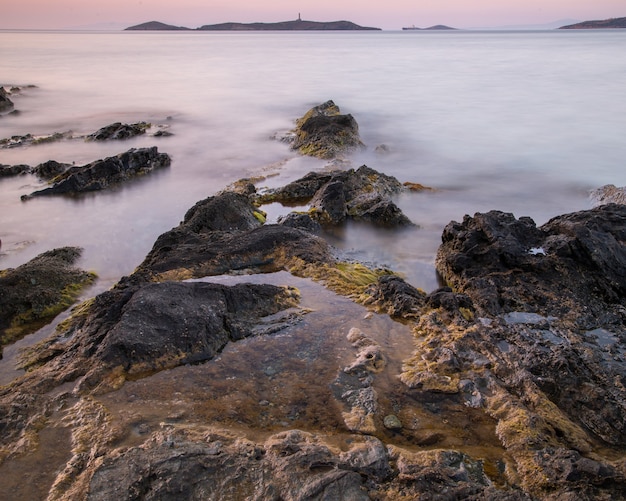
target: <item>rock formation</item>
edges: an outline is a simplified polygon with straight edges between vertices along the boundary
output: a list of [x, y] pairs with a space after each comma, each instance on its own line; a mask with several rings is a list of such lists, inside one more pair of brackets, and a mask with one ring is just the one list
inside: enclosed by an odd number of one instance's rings
[[0, 348], [38, 329], [50, 321], [57, 315], [72, 305], [82, 290], [94, 281], [96, 275], [81, 270], [73, 266], [82, 253], [81, 249], [69, 247], [56, 249], [43, 253], [17, 268], [0, 271]]
[[166, 153], [158, 153], [157, 147], [131, 149], [124, 153], [88, 164], [84, 166], [75, 166], [54, 177], [52, 186], [34, 192], [29, 195], [22, 196], [23, 201], [38, 196], [66, 194], [74, 194], [85, 192], [102, 190], [136, 176], [148, 173], [155, 169], [170, 166], [171, 158]]

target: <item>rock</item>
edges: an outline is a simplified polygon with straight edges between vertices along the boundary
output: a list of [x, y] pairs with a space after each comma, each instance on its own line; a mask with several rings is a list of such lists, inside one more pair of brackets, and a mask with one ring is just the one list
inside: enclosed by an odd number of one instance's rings
[[613, 496], [624, 487], [623, 465], [607, 455], [595, 455], [596, 443], [615, 446], [626, 442], [626, 352], [621, 345], [626, 341], [626, 288], [626, 205], [608, 204], [593, 209], [556, 217], [538, 228], [532, 220], [497, 211], [465, 217], [462, 223], [451, 222], [444, 230], [436, 264], [445, 281], [452, 286], [432, 293], [427, 300], [427, 307], [415, 327], [421, 336], [413, 357], [404, 363], [402, 380], [411, 387], [431, 391], [459, 391], [468, 407], [480, 408], [497, 420], [497, 435], [507, 449], [513, 453], [521, 487], [532, 496], [569, 499], [575, 493], [583, 499]]
[[95, 280], [95, 275], [79, 269], [73, 266], [80, 256], [81, 249], [73, 247], [63, 247], [43, 253], [17, 268], [0, 271], [0, 347], [16, 340], [40, 328], [74, 303], [80, 292]]
[[124, 124], [117, 122], [104, 127], [93, 133], [86, 136], [87, 140], [99, 141], [112, 140], [122, 140], [131, 138], [140, 135], [145, 134], [146, 130], [151, 127], [151, 123], [142, 122], [131, 124]]
[[0, 178], [5, 177], [10, 177], [18, 175], [26, 174], [31, 172], [31, 166], [23, 164], [13, 165], [6, 165], [0, 164]]
[[467, 294], [477, 308], [492, 316], [513, 311], [521, 311], [569, 319], [579, 327], [591, 329], [604, 316], [603, 324], [622, 323], [621, 317], [616, 308], [621, 307], [626, 287], [625, 207], [613, 204], [554, 218], [538, 229], [530, 218], [515, 219], [513, 215], [494, 211], [465, 218], [463, 223], [452, 222], [444, 229], [442, 245], [437, 253], [437, 266], [444, 278], [460, 292]]
[[71, 164], [60, 163], [53, 160], [48, 161], [40, 164], [33, 168], [32, 172], [42, 179], [51, 180], [57, 176], [61, 174], [71, 167]]
[[308, 214], [305, 214], [292, 212], [287, 215], [279, 217], [276, 223], [283, 225], [304, 230], [314, 234], [317, 234], [321, 232], [321, 225]]
[[384, 425], [387, 429], [395, 431], [402, 429], [402, 424], [400, 420], [397, 416], [393, 415], [388, 415], [384, 417], [383, 422]]
[[597, 189], [591, 192], [590, 196], [595, 206], [609, 204], [609, 203], [626, 204], [626, 187], [617, 187], [611, 184], [608, 184]]
[[20, 136], [16, 135], [9, 138], [0, 139], [0, 148], [12, 148], [29, 145], [35, 145], [53, 142], [71, 138], [73, 133], [70, 131], [65, 132], [57, 132], [50, 134], [35, 136], [31, 134], [28, 134]]
[[364, 146], [359, 136], [358, 125], [353, 116], [349, 114], [345, 115], [341, 113], [338, 106], [332, 101], [328, 101], [311, 109], [303, 117], [297, 120], [292, 148], [304, 155], [313, 156], [325, 159], [332, 159]]
[[365, 291], [366, 298], [365, 303], [370, 306], [374, 306], [379, 310], [393, 317], [401, 318], [405, 319], [416, 318], [421, 315], [426, 304], [426, 294], [412, 286], [398, 276], [392, 275], [384, 275], [379, 277], [377, 282], [370, 285]]
[[113, 185], [118, 184], [136, 176], [148, 173], [155, 169], [169, 166], [171, 161], [169, 156], [164, 153], [159, 153], [156, 147], [131, 149], [124, 153], [88, 164], [84, 166], [75, 166], [70, 168], [63, 173], [54, 178], [54, 184], [50, 187], [22, 196], [23, 201], [38, 196], [65, 194], [76, 194], [84, 192], [103, 190]]
[[[294, 290], [270, 285], [241, 284], [230, 287], [219, 284], [196, 282], [184, 283], [166, 282], [115, 288], [97, 297], [86, 315], [77, 318], [68, 325], [65, 335], [76, 337], [67, 350], [78, 350], [74, 355], [75, 362], [88, 355], [90, 359], [88, 374], [83, 385], [100, 385], [104, 374], [117, 366], [126, 375], [142, 374], [211, 359], [228, 343], [266, 331], [271, 332], [266, 323], [261, 331], [256, 328], [262, 325], [261, 318], [272, 315], [297, 304], [298, 296]], [[31, 363], [38, 362], [31, 357]], [[276, 318], [275, 323], [283, 320]]]
[[366, 166], [362, 166], [358, 169], [340, 170], [318, 173], [311, 172], [302, 178], [276, 190], [272, 190], [258, 197], [260, 204], [279, 202], [287, 205], [308, 203], [310, 205], [309, 216], [323, 225], [338, 225], [348, 220], [365, 221], [384, 227], [395, 227], [412, 226], [413, 224], [392, 201], [391, 197], [402, 192], [404, 188], [397, 179], [380, 173]]
[[8, 96], [8, 94], [4, 88], [4, 87], [0, 86], [0, 113], [5, 113], [10, 111], [14, 109], [14, 104]]

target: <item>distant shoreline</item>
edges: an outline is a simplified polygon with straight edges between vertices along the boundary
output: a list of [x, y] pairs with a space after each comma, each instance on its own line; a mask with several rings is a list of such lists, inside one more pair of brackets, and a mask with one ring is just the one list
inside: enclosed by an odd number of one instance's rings
[[560, 27], [559, 29], [622, 29], [626, 28], [626, 17], [619, 18], [614, 18], [602, 20], [597, 20], [585, 21]]
[[371, 27], [363, 27], [349, 21], [343, 21], [321, 22], [301, 20], [300, 18], [296, 20], [271, 23], [241, 23], [231, 22], [208, 25], [204, 25], [195, 29], [170, 25], [156, 21], [152, 21], [129, 27], [123, 31], [363, 31], [381, 31], [381, 28]]

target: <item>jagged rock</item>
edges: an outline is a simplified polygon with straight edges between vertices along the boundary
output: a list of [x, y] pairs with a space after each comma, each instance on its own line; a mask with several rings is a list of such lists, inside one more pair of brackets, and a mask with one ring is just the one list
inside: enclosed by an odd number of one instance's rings
[[259, 196], [259, 203], [279, 202], [287, 205], [306, 203], [310, 205], [309, 216], [324, 225], [338, 225], [348, 220], [365, 221], [384, 227], [398, 227], [414, 225], [391, 200], [392, 196], [401, 193], [405, 187], [395, 178], [378, 172], [364, 165], [357, 169], [316, 173], [312, 172], [302, 178], [282, 187]]
[[86, 136], [87, 140], [99, 141], [112, 140], [122, 140], [131, 138], [140, 135], [145, 134], [146, 130], [151, 127], [151, 123], [142, 122], [131, 124], [124, 124], [117, 122], [104, 127], [93, 133]]
[[409, 284], [401, 278], [395, 275], [384, 275], [379, 277], [377, 282], [372, 284], [366, 289], [365, 294], [367, 295], [366, 304], [371, 305], [393, 317], [403, 318], [406, 319], [420, 317], [426, 304], [426, 294], [422, 291], [417, 289]]
[[54, 184], [50, 187], [22, 196], [23, 201], [38, 196], [65, 194], [74, 194], [85, 192], [102, 190], [136, 176], [148, 173], [155, 169], [169, 166], [171, 161], [169, 156], [164, 153], [159, 153], [156, 147], [131, 149], [124, 153], [85, 165], [72, 167], [54, 179]]
[[75, 247], [65, 247], [52, 250], [41, 254], [19, 267], [0, 271], [0, 347], [16, 340], [46, 324], [58, 314], [73, 304], [82, 289], [93, 282], [95, 275], [79, 269], [73, 266], [83, 251]]
[[476, 307], [489, 314], [496, 315], [512, 311], [523, 311], [569, 319], [579, 327], [593, 329], [598, 322], [606, 326], [622, 323], [621, 309], [626, 288], [626, 207], [613, 204], [554, 218], [538, 229], [530, 218], [515, 219], [513, 215], [496, 211], [464, 218], [463, 223], [452, 222], [445, 229], [442, 237], [443, 243], [437, 254], [437, 267], [446, 281], [454, 286], [457, 291], [468, 295]]
[[358, 124], [352, 115], [341, 114], [339, 107], [332, 101], [328, 101], [311, 109], [303, 117], [297, 120], [292, 147], [303, 155], [313, 156], [325, 159], [331, 159], [364, 146], [359, 136]]
[[177, 227], [159, 237], [147, 257], [138, 269], [137, 274], [178, 274], [185, 277], [215, 275], [237, 270], [278, 271], [296, 262], [315, 263], [334, 262], [328, 243], [308, 232], [284, 225], [263, 225], [259, 219], [257, 208], [247, 196], [230, 192], [224, 192], [199, 202], [187, 212], [183, 222]]

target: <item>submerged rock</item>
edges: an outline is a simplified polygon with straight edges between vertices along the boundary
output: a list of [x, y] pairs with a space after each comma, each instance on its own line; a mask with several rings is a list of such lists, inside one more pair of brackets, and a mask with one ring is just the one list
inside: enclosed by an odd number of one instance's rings
[[36, 330], [52, 320], [57, 315], [73, 304], [81, 291], [95, 280], [95, 275], [72, 266], [81, 255], [81, 249], [73, 247], [63, 247], [43, 253], [17, 268], [0, 271], [0, 348]]
[[54, 184], [47, 188], [22, 196], [23, 201], [38, 196], [65, 194], [75, 194], [86, 192], [102, 190], [125, 181], [131, 178], [151, 172], [155, 169], [170, 166], [171, 158], [166, 153], [158, 153], [157, 147], [148, 147], [150, 148], [131, 149], [124, 153], [88, 164], [84, 166], [74, 166], [54, 178]]
[[358, 124], [351, 114], [341, 114], [339, 107], [332, 101], [328, 101], [311, 109], [302, 117], [296, 121], [296, 126], [293, 137], [292, 148], [301, 154], [326, 159], [333, 159], [364, 146], [359, 135]]

